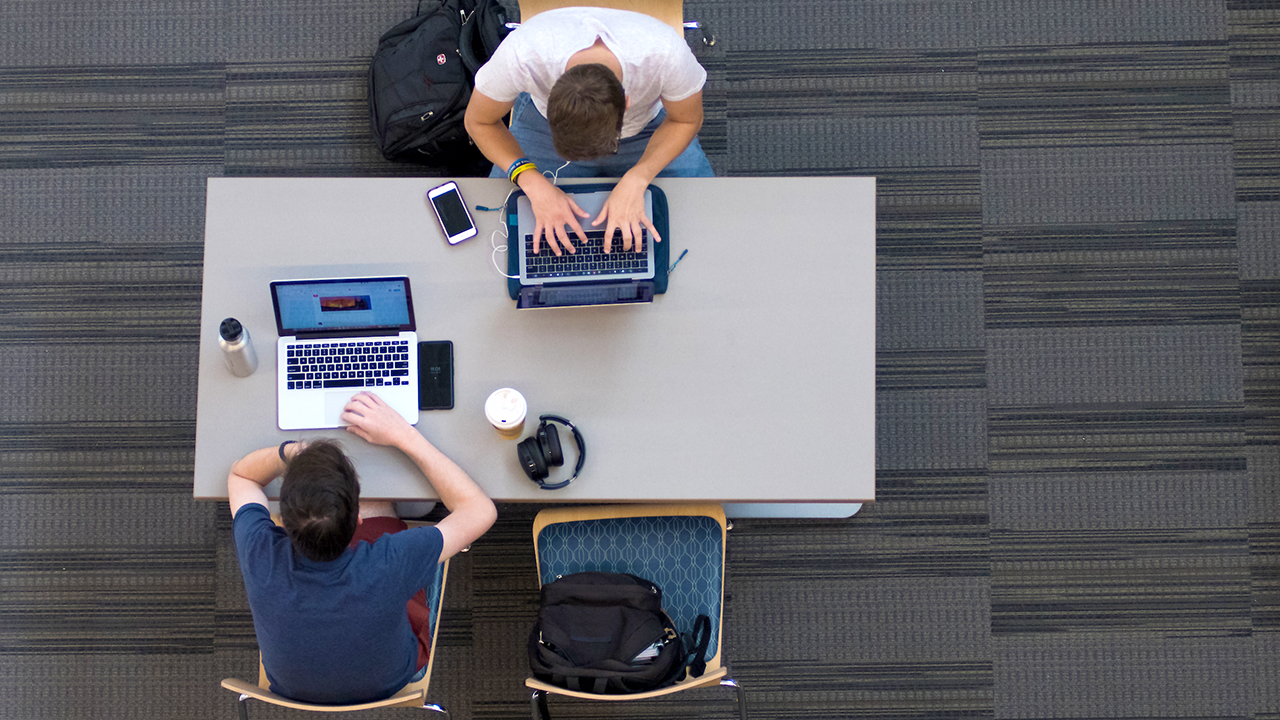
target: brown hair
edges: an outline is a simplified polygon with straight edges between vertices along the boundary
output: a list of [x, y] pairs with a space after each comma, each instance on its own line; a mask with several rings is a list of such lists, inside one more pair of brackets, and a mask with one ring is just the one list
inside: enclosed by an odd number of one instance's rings
[[626, 107], [626, 97], [621, 83], [611, 70], [602, 64], [590, 63], [575, 66], [566, 70], [551, 89], [548, 100], [548, 119], [555, 149], [560, 156], [569, 161], [589, 160], [616, 152]]
[[291, 458], [284, 474], [281, 488], [280, 505], [283, 525], [295, 549], [310, 560], [321, 562], [331, 561], [341, 556], [354, 535], [358, 522], [360, 486], [353, 465], [335, 441], [322, 439], [313, 441]]

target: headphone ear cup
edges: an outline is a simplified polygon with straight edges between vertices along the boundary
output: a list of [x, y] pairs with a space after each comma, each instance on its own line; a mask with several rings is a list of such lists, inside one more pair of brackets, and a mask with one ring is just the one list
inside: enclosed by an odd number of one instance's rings
[[534, 481], [539, 481], [548, 477], [548, 468], [542, 452], [539, 447], [539, 439], [535, 437], [530, 437], [520, 441], [517, 446], [517, 453], [520, 464], [525, 473]]
[[544, 423], [538, 428], [537, 435], [541, 449], [541, 453], [548, 467], [563, 466], [564, 458], [560, 439], [556, 425]]

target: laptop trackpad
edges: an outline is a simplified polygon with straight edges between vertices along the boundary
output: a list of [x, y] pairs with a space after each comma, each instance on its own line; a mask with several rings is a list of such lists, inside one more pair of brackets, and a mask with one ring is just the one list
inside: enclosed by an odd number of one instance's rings
[[342, 427], [350, 424], [340, 420], [340, 416], [346, 404], [348, 403], [355, 393], [350, 391], [332, 392], [325, 394], [325, 427]]

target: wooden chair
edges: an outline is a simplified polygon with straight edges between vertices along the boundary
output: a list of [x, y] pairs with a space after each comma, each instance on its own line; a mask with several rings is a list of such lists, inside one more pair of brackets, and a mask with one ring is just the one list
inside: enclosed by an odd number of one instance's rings
[[525, 21], [543, 11], [564, 7], [585, 6], [625, 10], [650, 15], [672, 27], [674, 31], [683, 36], [685, 29], [697, 29], [701, 31], [702, 42], [708, 46], [715, 45], [715, 38], [707, 32], [704, 26], [698, 21], [685, 22], [683, 15], [683, 0], [520, 0], [519, 4], [521, 21]]
[[674, 685], [652, 691], [621, 695], [571, 691], [529, 677], [524, 684], [532, 690], [531, 708], [533, 720], [549, 720], [547, 696], [552, 694], [598, 701], [632, 701], [654, 698], [696, 688], [724, 686], [736, 689], [740, 720], [747, 720], [745, 690], [729, 676], [729, 669], [723, 664], [721, 639], [723, 598], [724, 558], [727, 523], [723, 510], [719, 504], [684, 504], [680, 505], [635, 505], [578, 507], [543, 510], [536, 517], [532, 528], [540, 586], [559, 576], [588, 571], [627, 572], [652, 581], [663, 590], [664, 608], [681, 631], [690, 631], [697, 614], [710, 616], [712, 632], [705, 673], [697, 678], [686, 677]]
[[[240, 720], [248, 720], [247, 701], [252, 698], [267, 703], [293, 709], [321, 712], [347, 712], [388, 707], [412, 707], [428, 709], [449, 717], [448, 712], [440, 705], [426, 702], [431, 673], [435, 658], [439, 627], [439, 616], [442, 605], [449, 560], [439, 564], [436, 575], [427, 591], [432, 640], [427, 668], [422, 680], [408, 684], [393, 696], [379, 701], [347, 705], [314, 704], [297, 701], [275, 694], [269, 690], [269, 682], [260, 658], [258, 681], [256, 685], [234, 678], [222, 679], [221, 686], [239, 694], [238, 711]], [[410, 528], [432, 524], [416, 521], [406, 521]], [[280, 524], [279, 516], [273, 515], [273, 520]]]

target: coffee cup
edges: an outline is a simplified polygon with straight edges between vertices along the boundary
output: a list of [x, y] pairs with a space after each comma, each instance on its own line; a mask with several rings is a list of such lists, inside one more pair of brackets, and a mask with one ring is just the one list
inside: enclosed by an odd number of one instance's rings
[[485, 414], [487, 419], [498, 431], [501, 436], [508, 439], [515, 439], [520, 437], [523, 432], [523, 426], [527, 411], [527, 404], [522, 394], [517, 390], [510, 388], [502, 388], [491, 393], [485, 404]]

